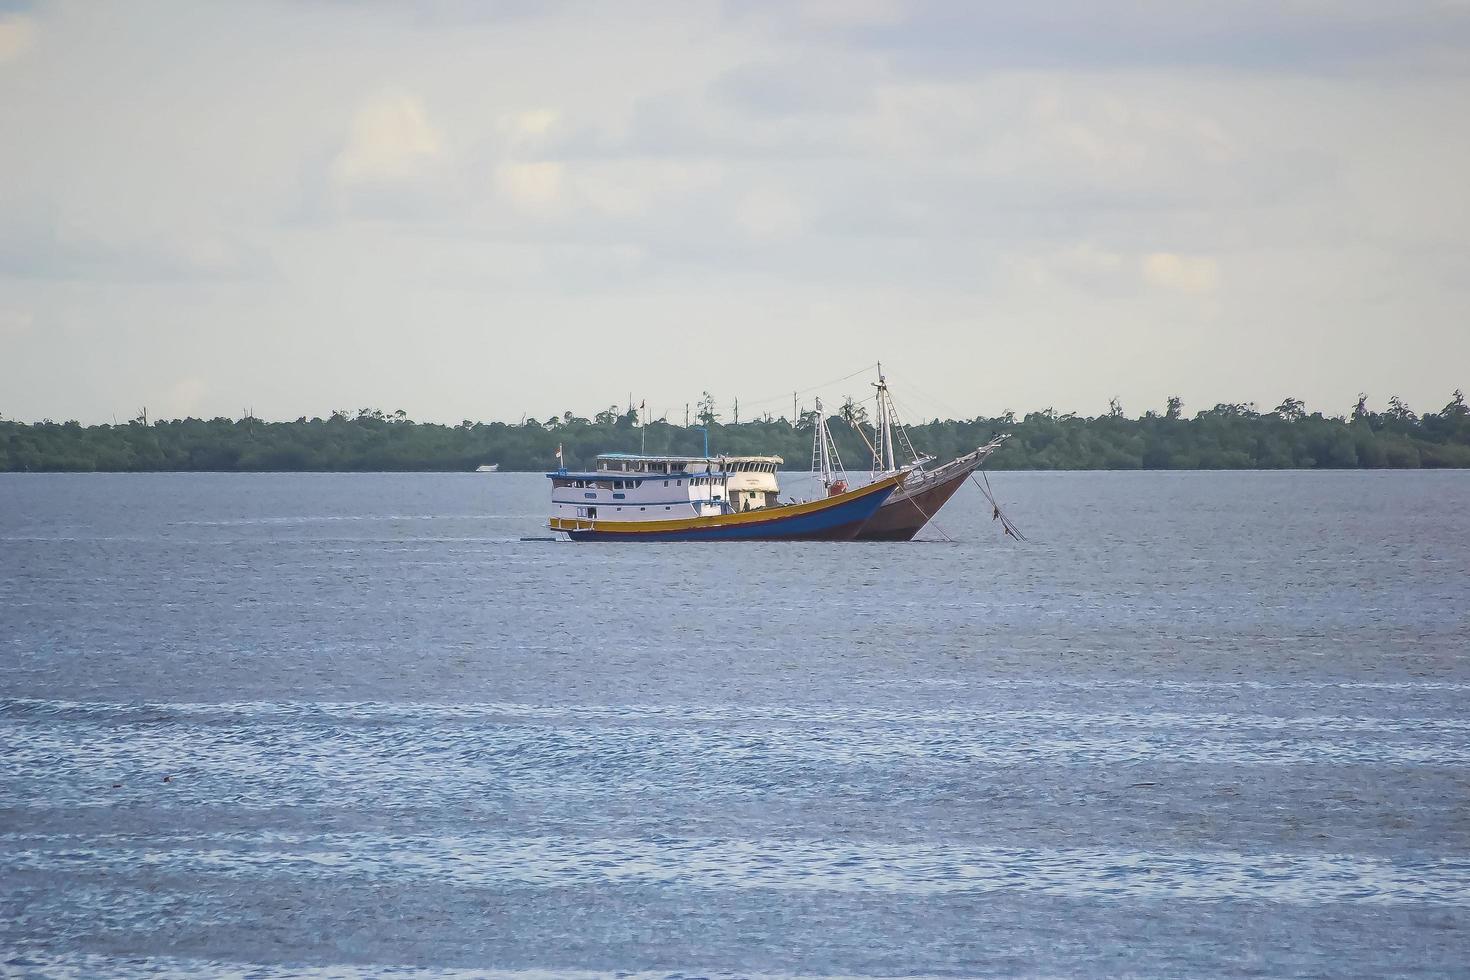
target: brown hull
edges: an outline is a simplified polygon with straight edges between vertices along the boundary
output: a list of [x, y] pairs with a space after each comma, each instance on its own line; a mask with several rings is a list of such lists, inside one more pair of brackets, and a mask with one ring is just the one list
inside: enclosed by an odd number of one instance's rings
[[856, 540], [887, 541], [910, 541], [928, 521], [955, 493], [972, 470], [967, 468], [947, 478], [937, 481], [932, 485], [898, 499], [896, 494], [883, 504], [858, 533]]
[[858, 534], [856, 540], [907, 541], [912, 539], [950, 498], [969, 475], [1009, 437], [1003, 434], [985, 445], [934, 470], [913, 474], [880, 507]]

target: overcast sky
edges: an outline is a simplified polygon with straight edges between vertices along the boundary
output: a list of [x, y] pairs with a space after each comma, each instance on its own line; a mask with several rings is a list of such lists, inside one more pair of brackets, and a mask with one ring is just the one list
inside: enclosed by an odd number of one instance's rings
[[[790, 394], [882, 360], [911, 415], [967, 416], [1044, 408], [1098, 415], [1114, 395], [1134, 415], [1178, 392], [1191, 412], [1224, 400], [1276, 405], [1287, 394], [1337, 415], [1362, 391], [1378, 406], [1399, 393], [1417, 410], [1438, 410], [1470, 377], [1470, 7], [1453, 0], [989, 3], [896, 2], [246, 2], [0, 3], [0, 415], [21, 420], [239, 414], [285, 419], [372, 406], [445, 422], [593, 411], [632, 396], [675, 418], [705, 389], [743, 413], [790, 414]], [[827, 389], [863, 394], [863, 377]]]

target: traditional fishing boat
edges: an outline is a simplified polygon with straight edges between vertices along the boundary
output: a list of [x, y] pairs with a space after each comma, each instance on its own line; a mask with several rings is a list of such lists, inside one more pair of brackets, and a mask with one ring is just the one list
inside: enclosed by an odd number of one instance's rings
[[875, 439], [868, 445], [873, 454], [874, 479], [901, 470], [896, 461], [896, 447], [899, 443], [913, 462], [902, 468], [911, 472], [908, 478], [883, 504], [857, 535], [858, 540], [909, 541], [924, 527], [965, 481], [1009, 436], [1002, 434], [971, 452], [932, 469], [924, 468], [936, 458], [915, 451], [899, 418], [880, 365], [873, 425]]
[[915, 469], [900, 490], [891, 495], [859, 532], [857, 539], [873, 541], [907, 541], [912, 539], [954, 494], [965, 480], [1007, 437], [1001, 436], [967, 454], [931, 470]]
[[[778, 457], [738, 457], [726, 458], [636, 455], [615, 453], [598, 456], [596, 469], [585, 471], [558, 470], [545, 474], [552, 482], [552, 513], [547, 527], [566, 534], [574, 541], [851, 540], [907, 476], [907, 470], [888, 474], [859, 489], [834, 492], [822, 499], [781, 504], [760, 484], [741, 490], [742, 480], [731, 481], [736, 475], [769, 472], [772, 487]], [[752, 468], [731, 471], [732, 461]], [[752, 494], [743, 499], [732, 497], [732, 485], [737, 493]]]
[[[856, 536], [856, 540], [881, 541], [910, 541], [982, 463], [1009, 437], [1003, 433], [977, 449], [933, 469], [925, 469], [936, 457], [916, 452], [898, 415], [880, 366], [873, 426], [874, 440], [870, 440], [856, 419], [848, 419], [872, 453], [872, 479], [877, 480], [898, 472], [907, 473], [906, 479], [885, 501]], [[849, 480], [842, 466], [818, 398], [814, 415], [813, 474], [827, 489], [846, 488]], [[901, 465], [897, 463], [897, 447], [901, 445], [911, 462]], [[998, 506], [994, 507], [997, 519], [1002, 518]], [[1006, 533], [1014, 533], [1008, 520]]]

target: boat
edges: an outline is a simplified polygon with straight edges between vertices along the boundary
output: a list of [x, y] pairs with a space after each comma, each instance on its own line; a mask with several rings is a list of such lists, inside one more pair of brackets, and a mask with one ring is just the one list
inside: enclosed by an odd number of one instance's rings
[[499, 463], [493, 463], [491, 464], [484, 464], [477, 466], [474, 472], [479, 473], [495, 473], [499, 471]]
[[969, 453], [931, 470], [915, 469], [901, 488], [889, 497], [859, 533], [857, 540], [880, 541], [909, 541], [921, 530], [954, 494], [969, 476], [1007, 437], [1001, 436]]
[[878, 541], [909, 541], [922, 529], [955, 493], [963, 482], [1008, 438], [1008, 434], [1002, 434], [972, 451], [933, 469], [924, 468], [936, 458], [915, 451], [897, 414], [880, 365], [877, 389], [877, 407], [873, 423], [875, 440], [869, 446], [873, 453], [873, 473], [875, 478], [901, 470], [896, 462], [895, 443], [901, 442], [912, 462], [902, 469], [909, 472], [908, 478], [885, 501], [857, 535], [857, 540]]
[[[716, 457], [652, 456], [612, 453], [598, 456], [595, 470], [575, 471], [562, 468], [545, 474], [552, 482], [552, 514], [547, 527], [577, 541], [851, 540], [909, 474], [905, 471], [888, 474], [860, 488], [833, 493], [821, 499], [803, 502], [766, 503], [765, 490], [747, 490], [761, 494], [761, 506], [741, 508], [752, 500], [731, 499], [732, 477], [768, 472], [772, 486], [779, 457]], [[752, 464], [750, 469], [731, 471], [731, 460]], [[769, 471], [752, 467], [770, 465]]]

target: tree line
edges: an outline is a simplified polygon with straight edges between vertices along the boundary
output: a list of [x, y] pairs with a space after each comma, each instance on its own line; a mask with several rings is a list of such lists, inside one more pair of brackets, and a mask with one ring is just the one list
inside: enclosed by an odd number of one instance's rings
[[[495, 462], [505, 471], [555, 469], [558, 446], [568, 467], [589, 467], [598, 453], [614, 451], [701, 455], [706, 432], [712, 454], [782, 456], [788, 469], [804, 469], [810, 462], [815, 415], [724, 422], [707, 393], [693, 422], [684, 426], [661, 419], [640, 426], [637, 413], [612, 407], [587, 419], [572, 414], [517, 423], [464, 421], [458, 425], [416, 422], [403, 411], [335, 411], [327, 417], [274, 422], [251, 417], [146, 421], [84, 426], [75, 421], [26, 423], [0, 418], [0, 471], [468, 471]], [[1442, 410], [1420, 415], [1395, 396], [1383, 412], [1370, 411], [1364, 396], [1342, 417], [1309, 412], [1299, 399], [1287, 398], [1273, 410], [1261, 411], [1253, 404], [1219, 404], [1186, 418], [1181, 400], [1171, 397], [1162, 409], [1129, 418], [1115, 399], [1105, 415], [1082, 417], [1050, 410], [964, 420], [936, 419], [907, 427], [914, 448], [943, 460], [965, 453], [1003, 432], [1011, 436], [987, 465], [994, 469], [1217, 469], [1470, 467], [1470, 410], [1459, 390]], [[843, 461], [853, 472], [869, 468], [871, 427], [863, 407], [849, 399], [828, 419]]]

